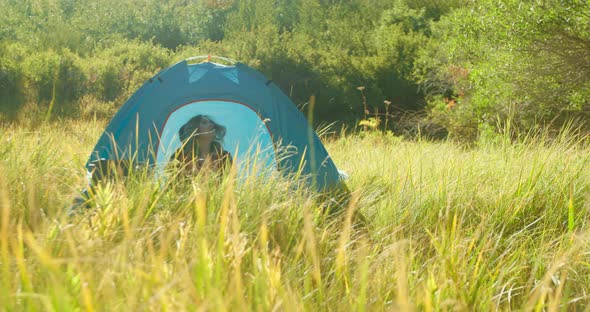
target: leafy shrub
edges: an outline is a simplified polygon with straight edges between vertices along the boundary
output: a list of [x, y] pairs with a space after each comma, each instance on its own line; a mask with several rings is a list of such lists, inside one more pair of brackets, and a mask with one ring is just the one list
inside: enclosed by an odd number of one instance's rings
[[17, 43], [10, 43], [0, 42], [0, 98], [5, 99], [17, 96], [22, 89], [22, 84], [23, 76], [19, 66], [22, 59], [27, 53], [24, 46]]
[[83, 94], [85, 90], [85, 82], [86, 78], [82, 70], [79, 56], [67, 49], [62, 49], [59, 53], [52, 50], [31, 53], [25, 57], [20, 65], [25, 81], [27, 100], [41, 104], [50, 102], [59, 103], [57, 109], [62, 112], [74, 109], [71, 104]]
[[587, 65], [590, 60], [590, 54], [586, 47], [590, 42], [587, 31], [589, 16], [583, 12], [588, 12], [590, 5], [584, 2], [572, 2], [566, 5], [551, 3], [523, 3], [511, 0], [495, 1], [485, 1], [468, 4], [451, 12], [433, 25], [433, 37], [421, 52], [415, 74], [426, 95], [433, 117], [438, 118], [457, 137], [472, 140], [482, 133], [489, 137], [490, 128], [499, 133], [505, 131], [507, 123], [511, 124], [509, 137], [526, 135], [539, 126], [557, 128], [568, 125], [571, 119], [586, 119], [590, 100], [590, 87], [587, 82], [590, 77]]
[[107, 119], [112, 117], [117, 111], [117, 107], [113, 101], [106, 102], [98, 99], [92, 95], [88, 94], [78, 100], [79, 117], [86, 119]]
[[85, 74], [88, 78], [88, 94], [91, 94], [98, 99], [104, 101], [122, 101], [136, 90], [148, 79], [161, 69], [169, 65], [170, 61], [170, 52], [166, 49], [150, 43], [141, 42], [138, 40], [129, 41], [125, 40], [113, 40], [109, 46], [93, 57], [85, 60]]

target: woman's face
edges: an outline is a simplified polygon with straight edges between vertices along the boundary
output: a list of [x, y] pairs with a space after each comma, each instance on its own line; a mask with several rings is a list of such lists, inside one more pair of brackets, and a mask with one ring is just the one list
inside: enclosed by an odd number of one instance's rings
[[200, 120], [197, 131], [196, 133], [200, 135], [205, 135], [211, 133], [215, 134], [214, 124], [208, 118], [204, 117]]
[[209, 141], [213, 141], [216, 136], [214, 123], [210, 119], [203, 117], [196, 120], [191, 121], [190, 123], [186, 125], [184, 130], [189, 140]]

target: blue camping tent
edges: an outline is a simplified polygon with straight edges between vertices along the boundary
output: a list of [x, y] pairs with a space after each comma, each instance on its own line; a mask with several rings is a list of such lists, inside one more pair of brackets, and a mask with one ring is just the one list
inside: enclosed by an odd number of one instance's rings
[[303, 115], [283, 92], [278, 87], [256, 70], [237, 62], [229, 66], [210, 62], [191, 63], [196, 59], [189, 59], [180, 62], [160, 72], [147, 82], [127, 101], [113, 118], [100, 138], [86, 164], [89, 174], [93, 169], [93, 164], [101, 160], [130, 160], [134, 162], [159, 167], [163, 166], [181, 143], [177, 136], [179, 128], [191, 118], [200, 114], [207, 115], [228, 129], [223, 148], [230, 152], [237, 163], [247, 159], [254, 153], [262, 155], [268, 166], [276, 167], [280, 172], [287, 174], [302, 173], [318, 191], [339, 187], [340, 180], [338, 171], [323, 145]]

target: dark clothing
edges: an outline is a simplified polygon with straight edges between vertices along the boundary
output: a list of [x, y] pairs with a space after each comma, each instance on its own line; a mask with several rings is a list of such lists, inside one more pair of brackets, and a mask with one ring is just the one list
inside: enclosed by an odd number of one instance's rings
[[189, 172], [195, 173], [200, 171], [206, 162], [209, 164], [209, 168], [216, 172], [224, 172], [231, 166], [232, 158], [230, 153], [222, 149], [214, 149], [214, 151], [208, 155], [208, 159], [200, 158], [193, 151], [188, 151], [188, 152], [181, 148], [174, 153], [171, 158], [171, 162], [178, 161], [180, 164], [182, 170]]

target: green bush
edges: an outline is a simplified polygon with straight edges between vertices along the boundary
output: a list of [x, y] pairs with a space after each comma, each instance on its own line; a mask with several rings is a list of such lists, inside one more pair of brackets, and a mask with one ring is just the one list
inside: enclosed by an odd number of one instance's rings
[[83, 73], [78, 55], [66, 49], [63, 49], [59, 52], [48, 50], [30, 54], [23, 58], [20, 68], [24, 77], [25, 83], [23, 87], [28, 101], [35, 102], [43, 105], [50, 102], [59, 103], [58, 110], [63, 111], [67, 111], [71, 109], [71, 103], [78, 99], [85, 91], [85, 77]]
[[0, 95], [1, 101], [8, 100], [17, 96], [22, 91], [23, 75], [19, 67], [19, 65], [22, 59], [27, 53], [24, 46], [14, 43], [0, 42]]
[[24, 45], [15, 43], [2, 46], [0, 57], [0, 98], [6, 111], [20, 110], [27, 102], [30, 109], [31, 104], [43, 107], [40, 111], [47, 111], [49, 105], [54, 105], [53, 113], [72, 114], [79, 112], [78, 101], [88, 95], [100, 102], [116, 102], [120, 105], [148, 79], [170, 63], [170, 52], [166, 49], [150, 43], [120, 39], [114, 39], [96, 54], [83, 58], [68, 49], [35, 51]]
[[141, 42], [138, 40], [131, 41], [123, 40], [113, 40], [109, 46], [97, 53], [94, 57], [85, 59], [85, 66], [84, 70], [86, 77], [88, 77], [87, 93], [92, 95], [98, 99], [104, 101], [123, 101], [139, 88], [142, 84], [160, 70], [170, 64], [170, 52], [166, 49], [150, 43]]
[[587, 28], [590, 17], [583, 12], [588, 12], [590, 5], [584, 2], [550, 3], [524, 3], [514, 0], [492, 1], [470, 3], [449, 13], [433, 25], [433, 34], [429, 43], [421, 50], [415, 74], [426, 95], [433, 116], [440, 119], [457, 137], [472, 139], [477, 137], [481, 129], [494, 129], [498, 134], [510, 129], [509, 137], [526, 135], [539, 128], [549, 127], [556, 129], [569, 125], [572, 119], [588, 120], [588, 109], [590, 101], [590, 87], [587, 82], [590, 75], [587, 65], [590, 57], [587, 47], [590, 43]]

